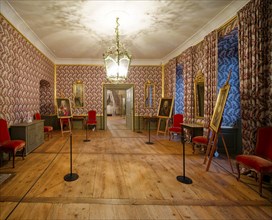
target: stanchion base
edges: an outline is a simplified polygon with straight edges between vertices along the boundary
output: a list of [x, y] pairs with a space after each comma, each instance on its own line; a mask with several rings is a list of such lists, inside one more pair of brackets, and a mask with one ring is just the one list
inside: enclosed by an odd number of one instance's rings
[[177, 176], [176, 179], [180, 182], [184, 183], [185, 184], [192, 184], [192, 180], [189, 178], [185, 176]]
[[86, 142], [90, 142], [90, 140], [88, 139], [82, 141]]
[[79, 178], [78, 174], [74, 173], [70, 173], [64, 176], [64, 180], [69, 182], [77, 180]]
[[151, 145], [155, 143], [152, 142], [146, 142], [144, 143]]

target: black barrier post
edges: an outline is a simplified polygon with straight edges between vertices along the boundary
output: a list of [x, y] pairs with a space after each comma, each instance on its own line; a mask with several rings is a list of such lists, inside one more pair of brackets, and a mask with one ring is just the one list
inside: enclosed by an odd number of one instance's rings
[[183, 176], [177, 176], [176, 179], [180, 182], [184, 183], [185, 184], [192, 184], [192, 180], [189, 178], [185, 176], [185, 145], [184, 130], [182, 125], [181, 141], [183, 146]]
[[149, 133], [149, 141], [145, 143], [147, 144], [151, 144], [150, 145], [154, 143], [150, 141], [150, 125], [151, 117], [147, 118], [149, 119], [148, 125]]
[[78, 174], [74, 173], [72, 173], [72, 133], [70, 133], [70, 173], [64, 176], [64, 180], [69, 182], [77, 180], [79, 178]]
[[82, 141], [86, 142], [90, 142], [90, 139], [88, 139], [87, 134], [88, 128], [88, 124], [86, 122], [86, 139]]

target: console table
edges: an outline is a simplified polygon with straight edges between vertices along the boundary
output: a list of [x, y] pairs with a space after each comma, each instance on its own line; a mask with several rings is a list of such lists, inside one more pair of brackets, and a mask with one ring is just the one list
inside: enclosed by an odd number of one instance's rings
[[84, 129], [86, 123], [87, 117], [88, 119], [88, 114], [82, 114], [78, 115], [73, 115], [72, 120], [72, 125], [74, 129], [74, 122], [79, 120], [80, 122], [81, 120], [82, 125], [82, 129]]
[[35, 121], [29, 123], [25, 122], [17, 124], [11, 125], [10, 128], [11, 135], [11, 139], [17, 139], [24, 140], [26, 143], [26, 148], [25, 152], [26, 156], [28, 154], [39, 146], [44, 142], [44, 120], [33, 120]]
[[200, 124], [192, 123], [181, 123], [182, 132], [184, 132], [184, 128], [190, 130], [191, 134], [190, 141], [191, 143], [192, 138], [196, 136], [202, 136], [203, 134], [203, 130], [204, 126]]

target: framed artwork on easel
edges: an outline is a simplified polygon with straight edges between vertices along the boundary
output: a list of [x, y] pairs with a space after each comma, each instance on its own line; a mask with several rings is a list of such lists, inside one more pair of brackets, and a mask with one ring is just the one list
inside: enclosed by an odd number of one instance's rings
[[[157, 130], [157, 134], [162, 133], [165, 135], [167, 133], [168, 129], [168, 124], [170, 117], [171, 119], [172, 114], [174, 99], [172, 98], [162, 98], [161, 97], [160, 102], [158, 109], [158, 115], [157, 115], [159, 119]], [[162, 121], [166, 121], [165, 122], [164, 130], [161, 130], [161, 123]]]
[[225, 106], [229, 91], [230, 87], [230, 86], [228, 83], [224, 85], [220, 90], [217, 98], [216, 103], [213, 114], [211, 121], [210, 126], [215, 132], [218, 132], [219, 126], [220, 128], [221, 121]]
[[173, 98], [162, 98], [161, 97], [159, 106], [158, 111], [158, 117], [163, 118], [171, 118], [173, 106], [174, 100], [173, 102]]
[[[57, 115], [60, 121], [60, 125], [62, 134], [62, 136], [64, 132], [71, 132], [71, 122], [70, 120], [72, 116], [72, 112], [70, 102], [71, 101], [67, 98], [58, 98], [56, 99], [57, 107]], [[65, 130], [63, 129], [65, 121], [67, 124], [68, 122], [68, 130]]]
[[233, 172], [233, 169], [226, 144], [224, 138], [224, 137], [220, 130], [222, 119], [223, 114], [228, 95], [230, 89], [230, 85], [229, 82], [231, 74], [231, 70], [230, 70], [228, 78], [224, 86], [220, 88], [217, 98], [214, 110], [210, 124], [211, 135], [210, 135], [205, 157], [204, 161], [204, 165], [209, 155], [209, 160], [206, 169], [206, 171], [208, 171], [214, 154], [217, 147], [217, 143], [219, 134], [221, 135], [225, 150], [228, 159], [232, 170]]

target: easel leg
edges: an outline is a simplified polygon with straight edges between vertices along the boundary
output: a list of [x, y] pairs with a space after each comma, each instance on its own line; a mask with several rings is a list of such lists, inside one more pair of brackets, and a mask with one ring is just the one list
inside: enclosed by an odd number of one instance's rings
[[228, 161], [229, 161], [232, 172], [234, 173], [233, 167], [230, 159], [228, 151], [226, 145], [224, 138], [224, 137], [221, 131], [220, 130], [220, 134], [222, 138], [222, 139], [226, 154], [227, 154]]
[[208, 145], [206, 151], [205, 157], [204, 160], [204, 164], [206, 164], [206, 162], [211, 150], [213, 141], [215, 134], [215, 132], [212, 132], [212, 134], [209, 140]]
[[63, 135], [63, 123], [61, 119], [60, 118], [60, 122], [62, 137]]
[[214, 139], [211, 151], [209, 156], [209, 160], [206, 168], [206, 171], [208, 171], [213, 157], [216, 147], [218, 136], [217, 134], [216, 134]]
[[160, 117], [159, 119], [157, 129], [157, 136], [159, 133], [160, 127], [161, 119]]

